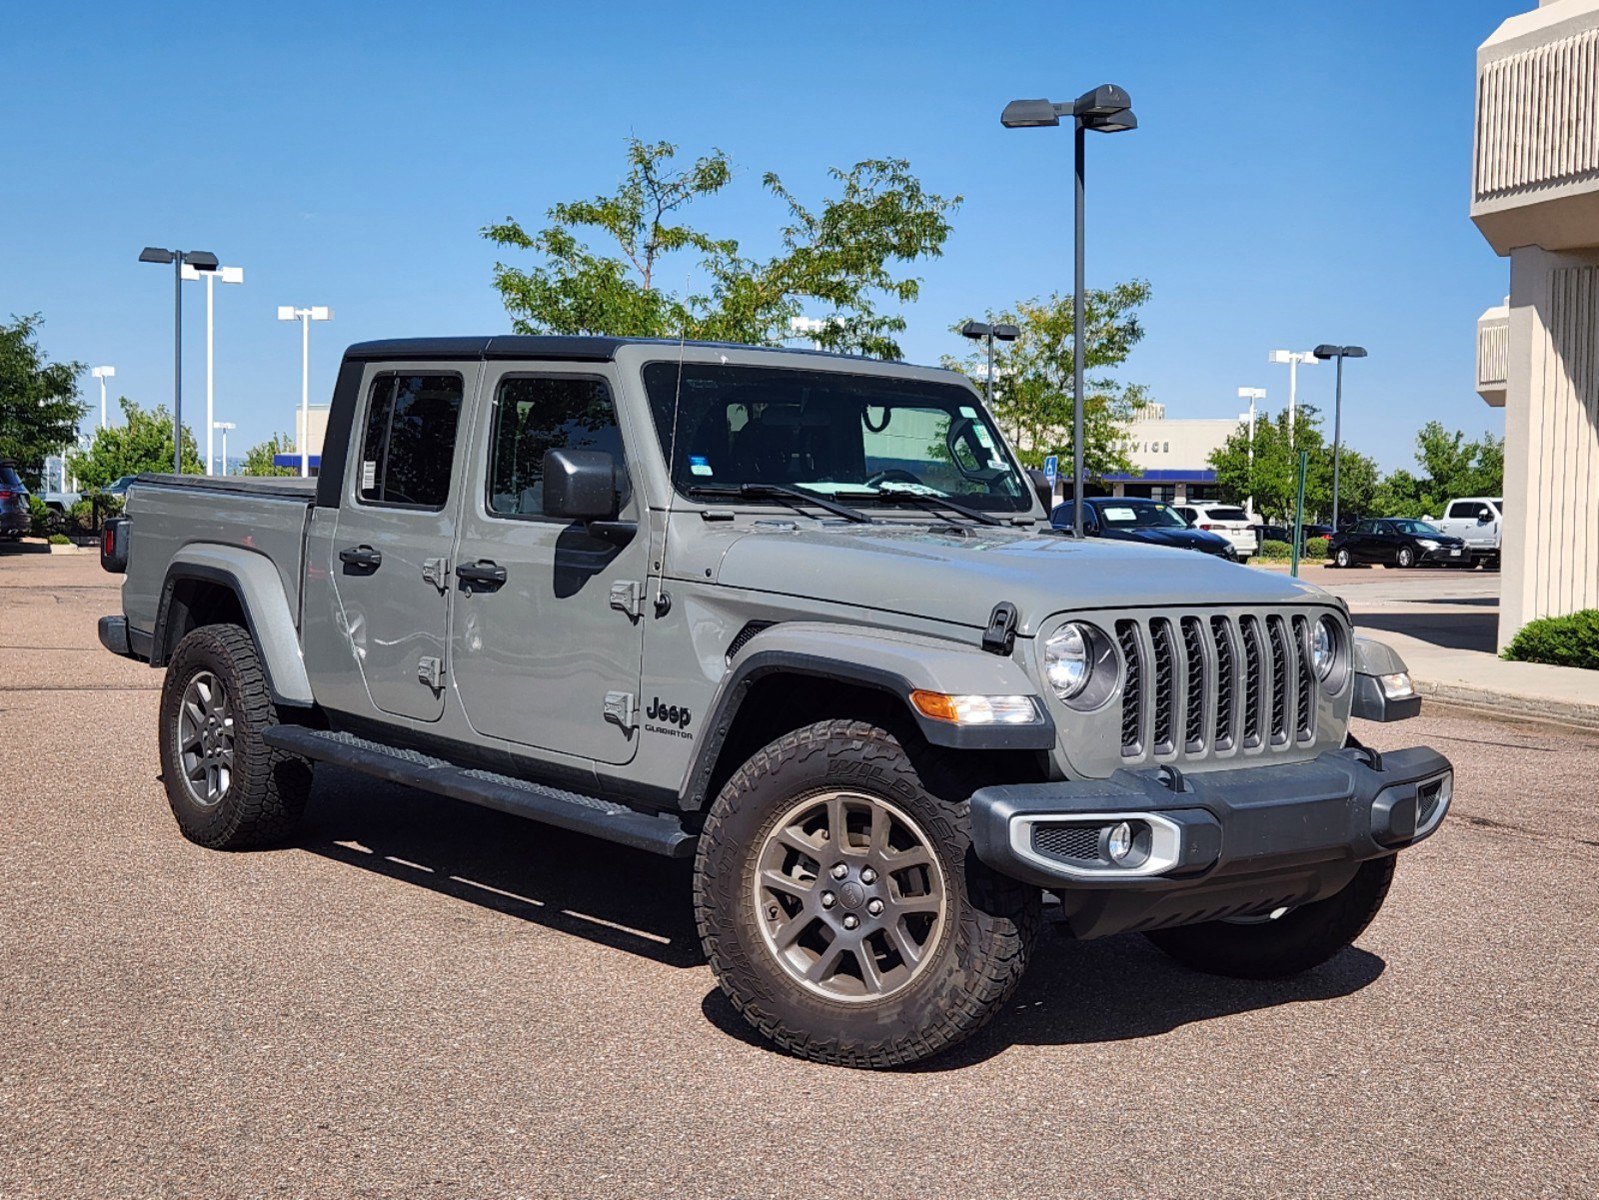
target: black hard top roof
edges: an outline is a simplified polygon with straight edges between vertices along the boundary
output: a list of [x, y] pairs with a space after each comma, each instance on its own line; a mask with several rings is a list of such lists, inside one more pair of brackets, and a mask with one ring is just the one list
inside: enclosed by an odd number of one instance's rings
[[[618, 349], [626, 345], [642, 345], [676, 349], [680, 343], [676, 339], [627, 338], [603, 336], [498, 334], [485, 336], [386, 339], [352, 344], [345, 352], [346, 360], [451, 360], [506, 359], [612, 361]], [[861, 357], [825, 351], [690, 340], [688, 346], [812, 355], [830, 358], [857, 359]]]

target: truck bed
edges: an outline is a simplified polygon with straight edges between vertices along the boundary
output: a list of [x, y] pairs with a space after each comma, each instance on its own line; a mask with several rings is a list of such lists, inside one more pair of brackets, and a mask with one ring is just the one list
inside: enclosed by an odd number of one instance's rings
[[153, 635], [163, 585], [172, 560], [187, 549], [207, 545], [240, 548], [266, 557], [276, 569], [291, 610], [298, 620], [305, 532], [315, 497], [316, 480], [293, 477], [217, 477], [144, 474], [128, 490], [126, 513], [130, 519], [128, 566], [123, 585], [123, 609], [133, 635]]

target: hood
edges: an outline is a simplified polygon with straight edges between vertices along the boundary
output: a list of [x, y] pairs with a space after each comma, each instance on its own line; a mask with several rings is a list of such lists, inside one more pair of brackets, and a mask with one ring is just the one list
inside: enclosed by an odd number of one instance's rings
[[1131, 607], [1157, 605], [1266, 604], [1329, 599], [1321, 589], [1283, 575], [1246, 567], [1212, 555], [1142, 544], [983, 527], [947, 529], [886, 523], [870, 526], [821, 524], [776, 530], [732, 531], [713, 576], [719, 584], [921, 616], [982, 628], [995, 604], [1008, 600], [1019, 609], [1018, 632], [1031, 636], [1047, 616], [1069, 609]]
[[1193, 528], [1136, 528], [1132, 529], [1114, 529], [1095, 535], [1110, 540], [1132, 541], [1147, 544], [1191, 550], [1202, 550], [1212, 553], [1223, 553], [1230, 543], [1220, 535]]

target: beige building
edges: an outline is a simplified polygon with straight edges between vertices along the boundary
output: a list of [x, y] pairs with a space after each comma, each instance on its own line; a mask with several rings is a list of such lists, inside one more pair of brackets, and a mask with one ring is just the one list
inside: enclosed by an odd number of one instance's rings
[[1130, 462], [1137, 469], [1135, 474], [1107, 476], [1105, 482], [1115, 496], [1140, 496], [1178, 504], [1217, 498], [1216, 475], [1209, 458], [1239, 429], [1240, 418], [1204, 419], [1167, 419], [1163, 405], [1150, 403], [1129, 426], [1125, 444]]
[[1546, 0], [1537, 10], [1507, 19], [1478, 50], [1471, 217], [1496, 252], [1510, 259], [1510, 294], [1504, 304], [1488, 309], [1478, 321], [1477, 388], [1486, 403], [1506, 408], [1505, 522], [1499, 643], [1502, 647], [1525, 622], [1599, 605], [1599, 0]]

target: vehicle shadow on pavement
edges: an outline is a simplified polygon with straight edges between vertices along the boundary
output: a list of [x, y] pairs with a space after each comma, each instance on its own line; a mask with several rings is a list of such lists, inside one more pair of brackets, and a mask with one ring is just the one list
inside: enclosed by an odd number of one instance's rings
[[690, 862], [665, 858], [321, 764], [303, 827], [294, 845], [310, 853], [671, 966], [692, 967], [704, 962], [693, 918]]
[[[901, 1069], [908, 1072], [953, 1071], [988, 1060], [1014, 1045], [1074, 1045], [1110, 1042], [1161, 1035], [1185, 1025], [1282, 1005], [1328, 1000], [1355, 993], [1378, 979], [1387, 966], [1382, 958], [1358, 947], [1347, 949], [1321, 967], [1289, 980], [1249, 981], [1201, 974], [1177, 964], [1136, 933], [1081, 943], [1047, 926], [1017, 992], [997, 1017], [968, 1042], [934, 1058]], [[717, 988], [702, 1001], [702, 1012], [718, 1029], [753, 1045], [768, 1046]]]

